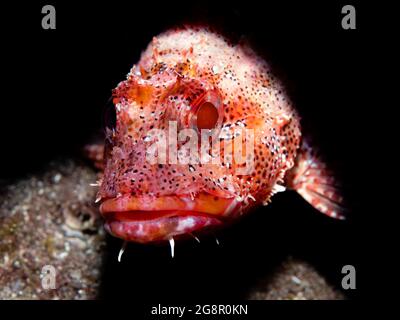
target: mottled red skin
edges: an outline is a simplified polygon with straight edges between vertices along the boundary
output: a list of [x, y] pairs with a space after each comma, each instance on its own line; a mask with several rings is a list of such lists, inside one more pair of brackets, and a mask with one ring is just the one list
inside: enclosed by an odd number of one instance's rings
[[[165, 240], [177, 235], [199, 230], [206, 226], [213, 226], [242, 214], [255, 205], [268, 203], [273, 195], [283, 183], [301, 188], [295, 165], [302, 141], [299, 118], [279, 81], [273, 76], [267, 63], [246, 46], [231, 44], [219, 35], [202, 28], [188, 28], [169, 31], [155, 38], [143, 53], [139, 62], [132, 69], [125, 80], [114, 90], [114, 102], [117, 112], [117, 124], [115, 130], [109, 131], [105, 159], [105, 170], [98, 195], [101, 200], [118, 199], [111, 205], [102, 204], [101, 210], [107, 221], [106, 227], [112, 234], [131, 241], [144, 242]], [[255, 135], [254, 171], [249, 175], [237, 174], [238, 167], [234, 161], [228, 166], [224, 163], [220, 165], [208, 164], [190, 166], [177, 164], [153, 165], [146, 162], [145, 155], [147, 144], [145, 140], [146, 133], [153, 128], [167, 129], [169, 120], [177, 120], [179, 129], [190, 127], [190, 118], [204, 95], [209, 96], [218, 107], [222, 127], [232, 132], [238, 126], [254, 129]], [[135, 214], [140, 212], [140, 206], [154, 203], [155, 199], [182, 201], [180, 197], [185, 199], [185, 206], [191, 207], [189, 197], [196, 199], [200, 195], [213, 195], [214, 199], [228, 206], [227, 198], [233, 206], [211, 216], [207, 214], [208, 206], [200, 207], [206, 211], [200, 218], [188, 211], [184, 214], [191, 217], [191, 223], [182, 222], [182, 211], [176, 211], [167, 217], [161, 216], [144, 220], [136, 218]], [[130, 211], [125, 220], [112, 214], [115, 206], [119, 206], [119, 212]], [[233, 143], [233, 139], [221, 140], [221, 158], [224, 148]], [[323, 209], [321, 204], [313, 203], [320, 211], [329, 214], [330, 206]], [[318, 159], [306, 157], [302, 161], [318, 163]], [[135, 212], [127, 209], [130, 201], [135, 203]], [[168, 210], [168, 206], [163, 204], [157, 210]], [[314, 195], [309, 202], [322, 200]], [[326, 172], [318, 172], [315, 176], [325, 176]], [[151, 211], [142, 211], [149, 216]], [[292, 183], [295, 176], [298, 183]]]

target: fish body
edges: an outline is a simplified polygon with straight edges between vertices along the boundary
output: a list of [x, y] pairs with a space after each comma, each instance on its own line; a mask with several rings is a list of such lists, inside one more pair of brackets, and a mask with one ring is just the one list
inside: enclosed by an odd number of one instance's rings
[[116, 127], [108, 128], [104, 156], [104, 172], [97, 197], [101, 201], [100, 210], [106, 221], [105, 226], [110, 233], [125, 240], [144, 243], [166, 240], [222, 225], [236, 219], [257, 205], [268, 204], [274, 194], [289, 187], [296, 190], [318, 210], [330, 216], [340, 218], [342, 214], [340, 203], [342, 199], [335, 188], [332, 176], [302, 137], [300, 119], [282, 85], [272, 72], [268, 64], [246, 45], [229, 43], [224, 37], [205, 28], [189, 28], [170, 30], [154, 38], [127, 76], [113, 92], [113, 102], [116, 114]]

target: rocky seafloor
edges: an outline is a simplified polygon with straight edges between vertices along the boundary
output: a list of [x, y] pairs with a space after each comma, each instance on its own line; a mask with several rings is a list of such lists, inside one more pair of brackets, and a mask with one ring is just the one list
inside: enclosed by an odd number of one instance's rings
[[[106, 296], [101, 290], [104, 277], [113, 277], [113, 272], [103, 273], [104, 268], [108, 238], [105, 234], [97, 208], [94, 203], [96, 188], [91, 186], [97, 179], [97, 173], [88, 165], [76, 160], [64, 160], [51, 163], [44, 172], [35, 174], [18, 181], [2, 186], [0, 197], [0, 299], [94, 299]], [[330, 285], [328, 281], [310, 264], [302, 260], [285, 257], [272, 271], [270, 270], [247, 289], [244, 298], [251, 299], [288, 299], [292, 300], [305, 299], [343, 299], [344, 295]], [[43, 287], [44, 266], [51, 266], [55, 272], [55, 289]]]

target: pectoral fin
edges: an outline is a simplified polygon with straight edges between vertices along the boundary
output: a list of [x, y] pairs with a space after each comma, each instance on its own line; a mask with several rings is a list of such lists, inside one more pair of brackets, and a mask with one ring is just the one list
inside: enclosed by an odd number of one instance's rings
[[340, 219], [344, 219], [346, 210], [343, 204], [343, 199], [339, 188], [337, 182], [332, 174], [328, 169], [326, 165], [317, 155], [307, 143], [308, 142], [304, 142], [298, 153], [294, 167], [289, 171], [286, 178], [286, 182], [288, 187], [295, 190], [308, 202], [316, 209], [330, 217]]
[[97, 169], [104, 170], [104, 144], [100, 143], [92, 143], [94, 144], [89, 144], [84, 147], [83, 152], [85, 157], [90, 160]]

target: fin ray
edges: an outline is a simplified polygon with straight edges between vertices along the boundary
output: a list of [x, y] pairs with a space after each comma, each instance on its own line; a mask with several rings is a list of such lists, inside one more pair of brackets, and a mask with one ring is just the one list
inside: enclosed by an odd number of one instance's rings
[[295, 190], [308, 202], [315, 208], [324, 214], [333, 218], [344, 219], [345, 217], [346, 208], [343, 204], [343, 198], [341, 194], [340, 184], [335, 179], [331, 171], [329, 171], [326, 165], [309, 146], [306, 142], [304, 142], [297, 156], [295, 165], [288, 174], [286, 180], [288, 187]]

